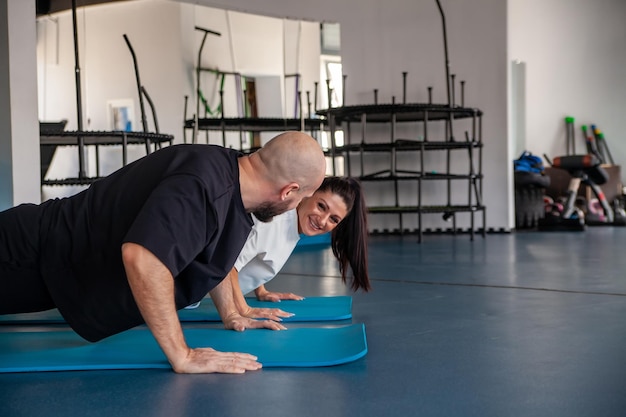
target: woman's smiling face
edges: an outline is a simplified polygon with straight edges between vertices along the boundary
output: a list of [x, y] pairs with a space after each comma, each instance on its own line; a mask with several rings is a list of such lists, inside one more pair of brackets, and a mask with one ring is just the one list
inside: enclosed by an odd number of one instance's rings
[[322, 234], [332, 230], [347, 216], [348, 212], [347, 207], [342, 197], [329, 191], [316, 191], [311, 197], [303, 199], [297, 209], [298, 219], [298, 232], [310, 236]]

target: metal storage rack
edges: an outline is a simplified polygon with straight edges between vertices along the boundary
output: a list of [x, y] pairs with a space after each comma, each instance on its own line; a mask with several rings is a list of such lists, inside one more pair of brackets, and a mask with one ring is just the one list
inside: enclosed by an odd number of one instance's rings
[[[422, 215], [426, 213], [442, 213], [445, 219], [453, 220], [453, 232], [457, 232], [456, 223], [456, 214], [463, 212], [470, 213], [471, 219], [470, 236], [473, 241], [476, 228], [475, 215], [482, 213], [482, 235], [485, 235], [486, 210], [482, 200], [482, 112], [478, 109], [432, 104], [391, 104], [360, 105], [331, 108], [324, 111], [330, 131], [330, 156], [335, 160], [342, 155], [345, 159], [345, 175], [358, 177], [362, 182], [387, 181], [393, 184], [395, 205], [369, 206], [370, 214], [389, 213], [398, 215], [400, 232], [403, 232], [403, 215], [413, 213], [418, 217], [418, 234], [420, 243], [422, 239]], [[446, 205], [426, 205], [422, 186], [424, 181], [444, 181], [447, 186]], [[389, 155], [389, 168], [381, 171], [367, 172], [363, 160], [366, 153], [384, 153]], [[398, 185], [402, 181], [417, 181], [417, 191], [414, 205], [400, 205]], [[390, 138], [388, 142], [374, 143], [368, 140], [367, 128], [369, 124], [385, 124], [389, 126]], [[442, 151], [446, 153], [446, 168], [444, 172], [433, 172], [427, 169], [426, 154], [432, 151]], [[422, 127], [421, 137], [415, 135], [415, 139], [398, 138], [396, 134], [398, 123], [415, 122]], [[463, 204], [452, 204], [451, 190], [453, 181], [467, 181], [467, 201]], [[451, 164], [451, 155], [452, 151], [467, 152], [469, 168], [466, 172], [455, 172]], [[454, 140], [452, 125], [459, 119], [468, 119], [471, 123], [471, 129], [465, 132], [465, 140]], [[405, 152], [413, 152], [417, 154], [412, 169], [403, 169], [398, 166], [398, 155]], [[434, 130], [432, 123], [445, 123], [445, 138], [432, 139], [429, 131]], [[336, 133], [341, 128], [345, 134], [345, 144], [337, 146]], [[353, 140], [354, 125], [360, 126], [360, 140]], [[359, 173], [354, 172], [352, 158], [359, 157]]]
[[[164, 144], [171, 145], [174, 139], [173, 135], [157, 133], [116, 131], [69, 131], [53, 132], [41, 130], [40, 135], [40, 147], [42, 154], [42, 186], [63, 185], [88, 185], [101, 178], [100, 169], [99, 146], [122, 146], [122, 166], [127, 165], [127, 155], [128, 145], [145, 145], [147, 155]], [[73, 146], [78, 147], [79, 171], [76, 177], [57, 179], [44, 179], [55, 151], [58, 146]], [[83, 148], [87, 146], [94, 146], [96, 150], [96, 176], [92, 177], [86, 175], [83, 169], [85, 165]]]
[[239, 150], [244, 151], [252, 151], [256, 149], [255, 147], [246, 136], [245, 134], [261, 132], [283, 132], [289, 130], [294, 130], [305, 131], [314, 137], [317, 137], [317, 132], [322, 129], [323, 120], [316, 118], [306, 118], [301, 119], [293, 118], [281, 118], [226, 117], [222, 116], [217, 118], [185, 119], [183, 131], [183, 138], [185, 143], [187, 143], [187, 131], [191, 129], [192, 133], [191, 143], [197, 143], [197, 131], [209, 132], [210, 131], [221, 132], [222, 140], [222, 146], [226, 146], [226, 132], [235, 132], [239, 133]]

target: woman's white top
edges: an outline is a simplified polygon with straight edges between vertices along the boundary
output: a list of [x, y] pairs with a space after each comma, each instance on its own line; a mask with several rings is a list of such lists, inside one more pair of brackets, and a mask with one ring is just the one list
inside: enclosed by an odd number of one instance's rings
[[298, 221], [296, 208], [279, 215], [275, 216], [271, 222], [263, 223], [253, 216], [254, 224], [243, 248], [234, 265], [238, 272], [239, 284], [244, 295], [254, 290], [272, 279], [279, 272], [286, 262], [300, 239], [298, 231]]

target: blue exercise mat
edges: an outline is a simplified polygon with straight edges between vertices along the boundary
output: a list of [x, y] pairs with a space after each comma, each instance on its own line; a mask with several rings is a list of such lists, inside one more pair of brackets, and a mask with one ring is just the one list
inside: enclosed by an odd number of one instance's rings
[[[141, 328], [127, 331], [95, 343], [87, 342], [71, 331], [11, 332], [0, 332], [0, 373], [19, 372], [61, 371], [117, 369], [150, 369], [171, 368], [149, 329]], [[256, 355], [264, 367], [317, 367], [338, 365], [354, 361], [366, 355], [367, 345], [364, 324], [354, 324], [346, 326], [330, 328], [298, 328], [281, 331], [259, 330], [248, 330], [241, 332], [219, 329], [189, 329], [184, 331], [188, 345], [192, 347], [208, 346], [220, 351], [242, 352]]]
[[[352, 315], [352, 298], [348, 296], [334, 296], [330, 297], [308, 297], [301, 301], [285, 300], [279, 303], [259, 301], [254, 298], [246, 298], [248, 304], [254, 308], [276, 308], [296, 314], [291, 317], [282, 319], [286, 322], [332, 321], [350, 319]], [[66, 323], [56, 308], [42, 312], [6, 315], [0, 315], [0, 324], [53, 324]], [[184, 322], [221, 322], [218, 312], [211, 300], [207, 297], [196, 309], [183, 309], [178, 312], [180, 320]]]
[[[299, 301], [291, 300], [284, 300], [279, 303], [263, 301], [259, 301], [254, 298], [246, 298], [248, 305], [253, 308], [278, 308], [287, 312], [296, 314], [291, 317], [281, 319], [285, 322], [332, 321], [350, 319], [352, 316], [352, 298], [349, 296], [333, 296], [331, 297], [309, 297]], [[203, 321], [221, 321], [218, 312], [210, 299], [204, 299], [198, 308], [192, 309], [183, 309], [178, 312], [180, 320], [188, 322]]]

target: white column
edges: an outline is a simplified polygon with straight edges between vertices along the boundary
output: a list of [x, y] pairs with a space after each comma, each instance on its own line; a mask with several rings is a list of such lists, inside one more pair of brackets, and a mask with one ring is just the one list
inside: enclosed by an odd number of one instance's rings
[[39, 203], [41, 198], [39, 138], [37, 107], [36, 42], [36, 24], [35, 1], [13, 0], [0, 0], [0, 211], [21, 203], [30, 202]]

